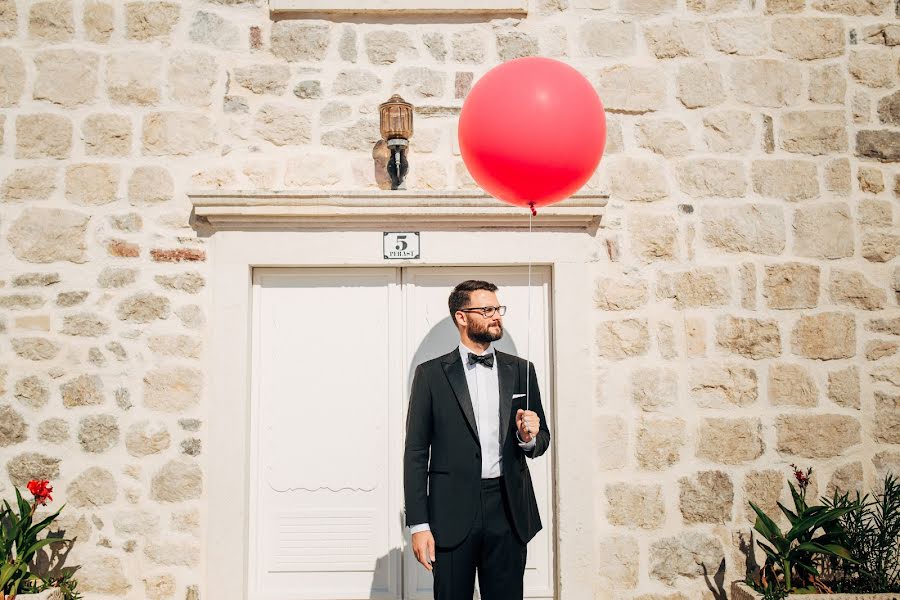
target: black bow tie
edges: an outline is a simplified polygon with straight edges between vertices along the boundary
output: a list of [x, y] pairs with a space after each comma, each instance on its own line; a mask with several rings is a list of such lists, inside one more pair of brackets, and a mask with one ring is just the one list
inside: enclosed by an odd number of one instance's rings
[[487, 368], [492, 368], [494, 363], [494, 354], [492, 353], [487, 354], [483, 355], [477, 355], [469, 351], [468, 356], [468, 364], [472, 365], [476, 363], [480, 363], [484, 364]]

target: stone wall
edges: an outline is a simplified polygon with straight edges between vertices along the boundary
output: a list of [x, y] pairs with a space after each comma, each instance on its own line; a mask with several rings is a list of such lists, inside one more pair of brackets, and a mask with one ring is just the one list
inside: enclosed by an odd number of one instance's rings
[[771, 511], [786, 491], [787, 464], [814, 465], [813, 494], [860, 485], [867, 490], [888, 470], [900, 473], [900, 229], [896, 215], [900, 193], [900, 6], [884, 0], [533, 0], [528, 17], [491, 20], [361, 16], [339, 20], [272, 20], [264, 2], [212, 1], [0, 0], [0, 438], [3, 497], [33, 476], [54, 480], [68, 536], [79, 536], [72, 555], [85, 593], [151, 599], [201, 598], [203, 541], [204, 415], [213, 409], [205, 383], [207, 237], [198, 234], [185, 192], [192, 189], [366, 189], [385, 185], [373, 166], [378, 104], [398, 92], [417, 106], [409, 188], [473, 189], [455, 145], [455, 117], [472, 82], [500, 61], [535, 54], [566, 59], [595, 83], [609, 112], [608, 152], [590, 186], [612, 196], [596, 241], [596, 317], [597, 597], [643, 600], [714, 598], [707, 585], [740, 577], [751, 520], [749, 498]]

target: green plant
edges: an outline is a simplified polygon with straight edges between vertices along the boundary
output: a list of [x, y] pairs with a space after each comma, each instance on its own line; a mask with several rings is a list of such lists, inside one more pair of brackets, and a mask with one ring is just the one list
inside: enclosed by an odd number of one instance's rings
[[848, 492], [835, 491], [831, 500], [823, 499], [826, 505], [834, 508], [859, 507], [841, 517], [840, 522], [845, 534], [845, 542], [852, 555], [859, 558], [859, 562], [851, 562], [835, 558], [828, 559], [826, 567], [830, 570], [837, 591], [861, 593], [888, 592], [900, 592], [900, 482], [889, 472], [885, 477], [882, 490], [871, 497], [868, 493], [861, 498], [859, 492], [855, 491], [855, 498], [851, 500]]
[[[839, 519], [851, 511], [859, 509], [855, 505], [843, 507], [831, 507], [823, 505], [809, 506], [806, 500], [806, 489], [812, 469], [808, 468], [805, 474], [792, 464], [800, 489], [799, 493], [792, 483], [789, 484], [794, 504], [794, 510], [789, 509], [781, 503], [776, 503], [788, 520], [791, 526], [787, 532], [782, 532], [778, 525], [754, 503], [749, 502], [757, 517], [754, 528], [765, 540], [756, 542], [768, 556], [761, 574], [761, 584], [765, 590], [773, 590], [782, 586], [787, 593], [799, 591], [830, 591], [819, 578], [820, 574], [815, 562], [825, 556], [837, 557], [849, 562], [857, 562], [848, 549], [843, 545], [844, 535]], [[819, 529], [824, 533], [816, 535]]]
[[29, 564], [39, 549], [51, 543], [65, 541], [58, 538], [37, 539], [38, 535], [56, 519], [63, 507], [35, 524], [33, 520], [37, 506], [44, 506], [51, 498], [52, 488], [47, 480], [33, 480], [28, 483], [28, 488], [34, 497], [31, 503], [25, 501], [16, 487], [17, 513], [5, 499], [0, 510], [0, 550], [3, 554], [3, 561], [0, 565], [0, 593], [14, 597], [17, 593], [35, 591], [43, 581], [35, 574], [30, 572]]

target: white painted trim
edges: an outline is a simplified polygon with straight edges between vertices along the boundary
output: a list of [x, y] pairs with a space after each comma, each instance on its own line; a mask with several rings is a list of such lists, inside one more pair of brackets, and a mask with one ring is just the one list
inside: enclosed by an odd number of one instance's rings
[[[301, 226], [305, 228], [337, 229], [342, 227], [381, 226], [387, 221], [408, 226], [455, 228], [460, 227], [495, 228], [528, 227], [528, 209], [506, 204], [482, 193], [460, 192], [445, 193], [433, 192], [376, 191], [368, 192], [209, 192], [197, 191], [189, 194], [196, 215], [205, 218], [213, 227], [242, 229]], [[583, 229], [598, 226], [607, 196], [580, 194], [559, 203], [538, 209], [539, 218], [534, 219], [534, 228]]]
[[205, 367], [208, 379], [208, 453], [206, 491], [207, 511], [205, 569], [206, 596], [216, 598], [246, 599], [247, 526], [249, 461], [250, 351], [252, 272], [253, 267], [336, 266], [418, 266], [523, 265], [529, 256], [534, 264], [552, 267], [553, 360], [555, 376], [554, 441], [557, 495], [554, 502], [557, 527], [557, 597], [561, 600], [588, 600], [593, 598], [593, 580], [598, 567], [593, 549], [595, 529], [593, 494], [595, 463], [591, 425], [592, 379], [588, 360], [591, 350], [590, 309], [590, 264], [594, 243], [587, 231], [491, 230], [477, 232], [438, 230], [425, 233], [422, 260], [384, 262], [381, 230], [308, 230], [286, 229], [269, 231], [220, 230], [212, 234], [209, 248], [211, 308], [209, 318], [211, 344]]
[[473, 0], [469, 2], [460, 2], [460, 0], [268, 0], [271, 13], [348, 13], [352, 14], [365, 13], [383, 13], [480, 14], [500, 13], [505, 14], [527, 14], [527, 0]]

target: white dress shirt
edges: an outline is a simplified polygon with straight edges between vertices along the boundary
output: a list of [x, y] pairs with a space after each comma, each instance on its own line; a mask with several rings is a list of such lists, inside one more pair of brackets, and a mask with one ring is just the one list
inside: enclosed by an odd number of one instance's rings
[[[500, 450], [499, 381], [498, 374], [499, 366], [494, 348], [490, 346], [482, 353], [472, 350], [460, 343], [458, 349], [462, 360], [481, 444], [481, 479], [494, 478], [502, 475], [502, 460]], [[468, 364], [468, 352], [478, 355], [494, 354], [494, 363], [490, 368], [479, 362]], [[410, 527], [411, 534], [430, 529], [428, 522]], [[526, 443], [519, 441], [519, 446], [526, 451], [531, 450], [535, 444], [535, 437]], [[517, 439], [520, 439], [516, 430]]]

